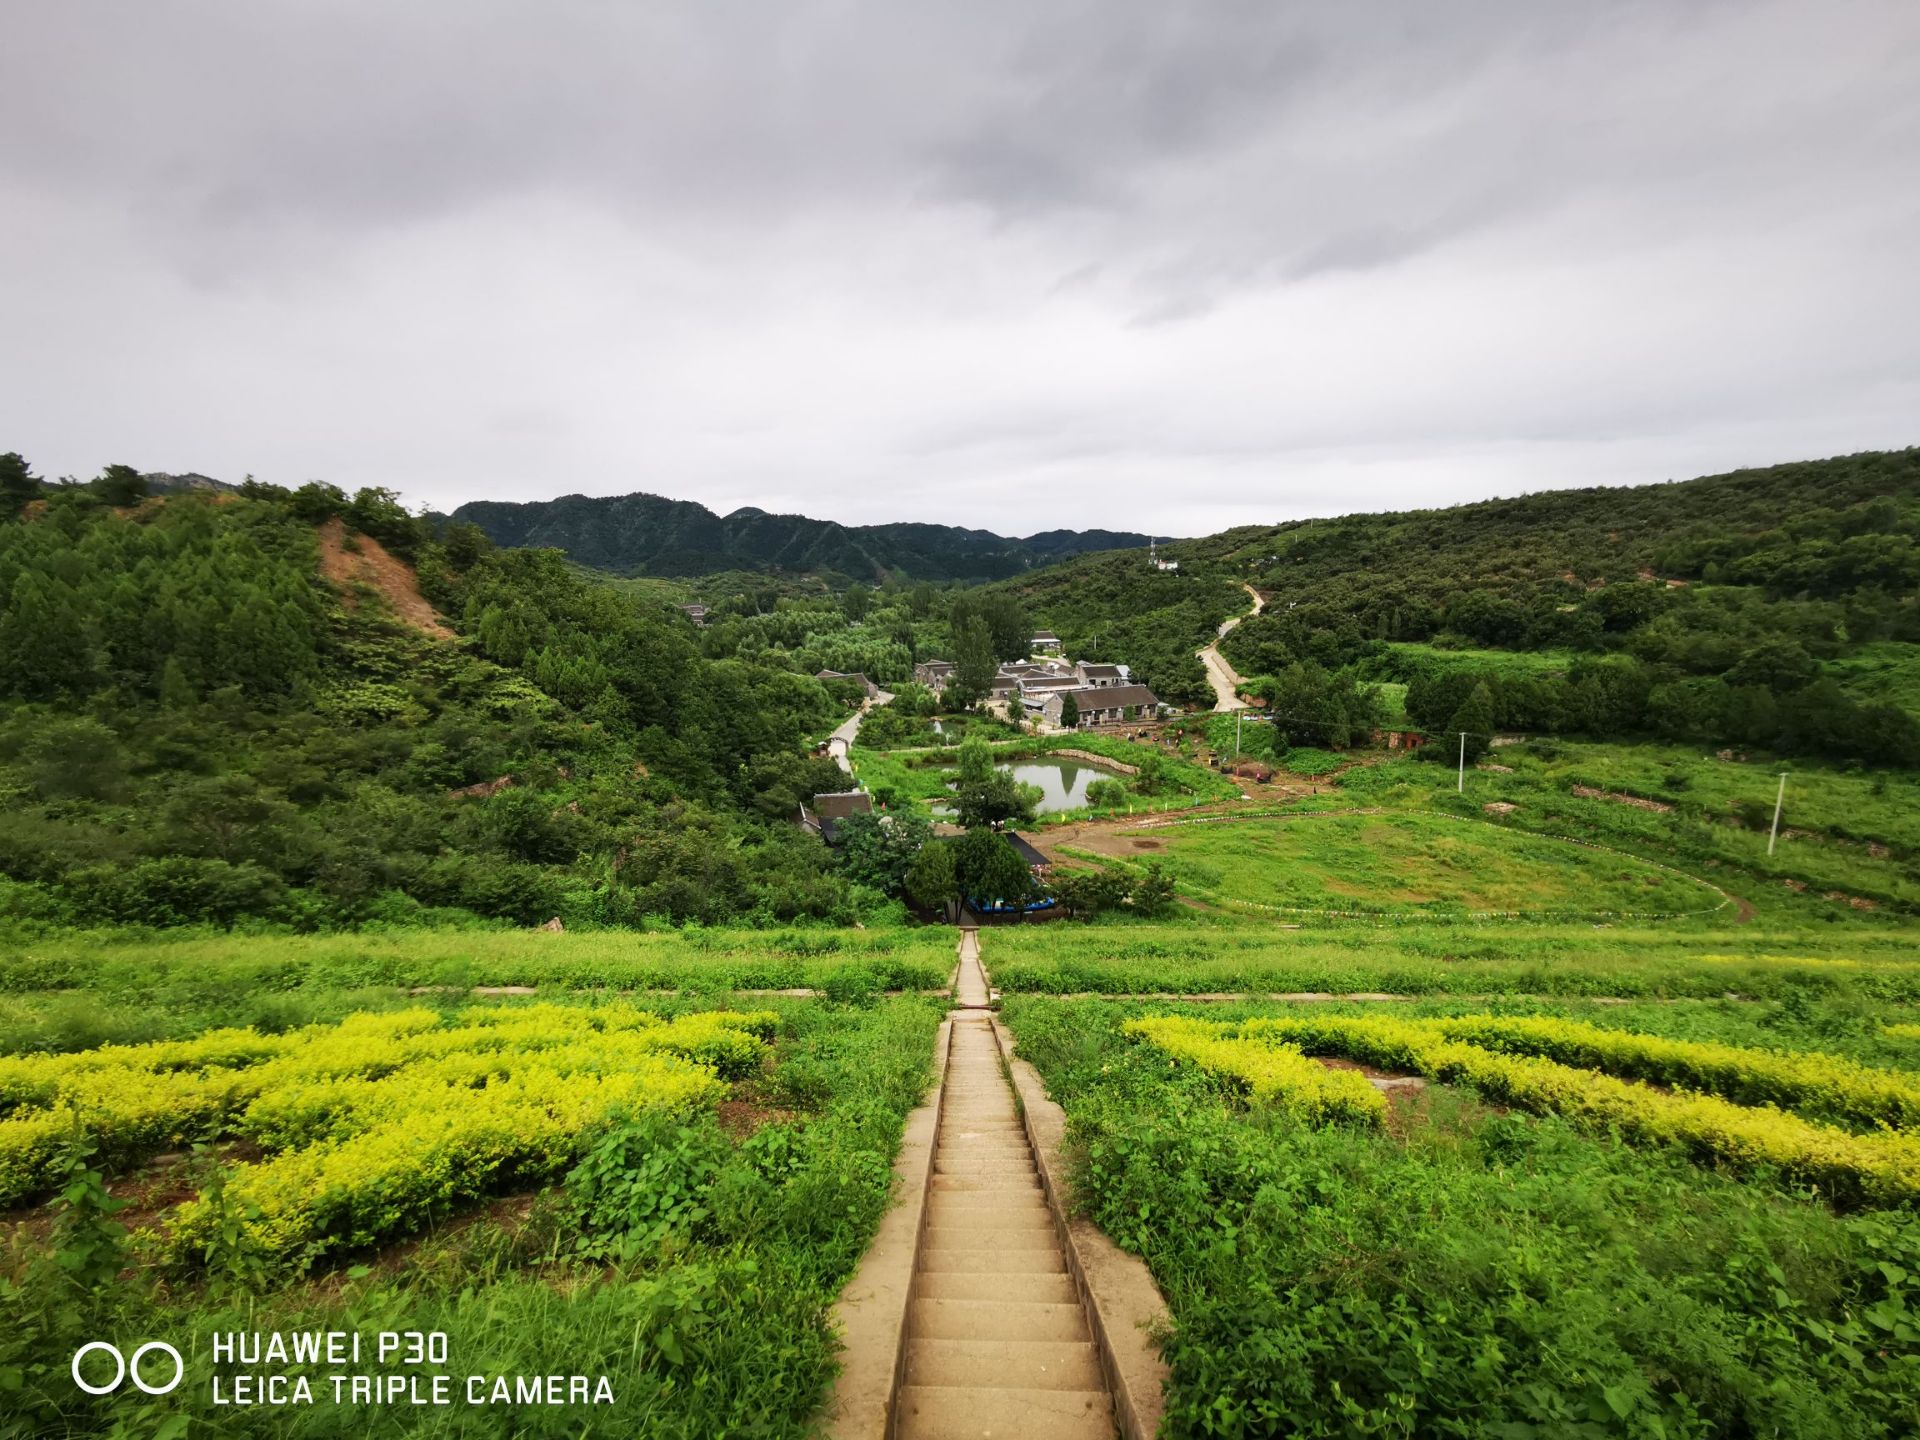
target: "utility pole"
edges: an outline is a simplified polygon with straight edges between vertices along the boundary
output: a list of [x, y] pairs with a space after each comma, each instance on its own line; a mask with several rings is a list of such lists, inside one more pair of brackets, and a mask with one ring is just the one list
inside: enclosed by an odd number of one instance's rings
[[1783, 772], [1780, 776], [1775, 809], [1773, 817], [1768, 849], [1769, 857], [1774, 854], [1783, 806], [1787, 774]]
[[1459, 769], [1458, 773], [1457, 792], [1464, 794], [1464, 757], [1466, 734], [1464, 729], [1460, 734]]
[[1236, 724], [1235, 757], [1236, 763], [1240, 756], [1242, 736], [1241, 734], [1243, 710], [1235, 710]]

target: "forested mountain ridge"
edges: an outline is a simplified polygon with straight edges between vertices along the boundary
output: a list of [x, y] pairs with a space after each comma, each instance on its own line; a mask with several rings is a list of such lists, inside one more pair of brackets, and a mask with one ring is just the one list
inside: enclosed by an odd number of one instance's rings
[[989, 580], [1010, 577], [1079, 553], [1144, 545], [1148, 536], [1128, 532], [1055, 530], [1013, 539], [984, 530], [916, 523], [852, 526], [795, 515], [775, 515], [746, 506], [723, 517], [695, 502], [638, 493], [611, 497], [566, 496], [546, 501], [475, 501], [456, 508], [450, 519], [472, 524], [501, 546], [558, 548], [577, 563], [619, 575], [694, 576], [736, 569], [828, 572], [871, 583], [890, 577], [930, 581]]

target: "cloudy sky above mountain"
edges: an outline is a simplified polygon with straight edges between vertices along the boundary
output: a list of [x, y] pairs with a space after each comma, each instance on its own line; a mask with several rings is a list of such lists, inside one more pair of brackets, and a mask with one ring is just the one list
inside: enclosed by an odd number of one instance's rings
[[1385, 3], [1165, 3], [1161, 0], [569, 4], [488, 0], [99, 4], [33, 0], [10, 8], [0, 58], [0, 449], [21, 449], [43, 474], [94, 474], [103, 464], [393, 487], [415, 503], [646, 491], [856, 521], [935, 519], [1015, 532], [1100, 524], [1196, 535], [1234, 523], [1435, 503], [1565, 485], [1642, 482], [1920, 440], [1920, 8], [1909, 0]]

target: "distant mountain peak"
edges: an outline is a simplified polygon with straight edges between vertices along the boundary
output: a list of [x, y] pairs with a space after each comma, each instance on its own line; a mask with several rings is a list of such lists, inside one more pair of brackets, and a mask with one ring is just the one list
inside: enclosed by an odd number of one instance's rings
[[1053, 530], [1023, 539], [978, 529], [910, 522], [857, 526], [741, 506], [723, 517], [695, 502], [638, 493], [619, 496], [564, 496], [554, 500], [521, 502], [477, 501], [460, 506], [450, 518], [476, 525], [499, 545], [559, 548], [579, 564], [623, 575], [693, 576], [733, 569], [837, 574], [873, 582], [890, 576], [937, 581], [1007, 579], [1088, 551], [1144, 547], [1149, 537], [1135, 532]]

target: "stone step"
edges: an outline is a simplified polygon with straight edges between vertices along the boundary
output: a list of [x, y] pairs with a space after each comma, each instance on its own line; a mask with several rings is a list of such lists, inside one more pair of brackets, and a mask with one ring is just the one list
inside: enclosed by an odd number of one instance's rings
[[969, 1155], [936, 1148], [934, 1164], [935, 1173], [958, 1173], [972, 1171], [985, 1172], [1010, 1169], [1025, 1173], [1037, 1173], [1030, 1155], [1023, 1151], [1018, 1153]]
[[1066, 1273], [1065, 1263], [1060, 1250], [1006, 1250], [995, 1248], [941, 1248], [922, 1251], [919, 1268], [926, 1273], [948, 1272], [971, 1273]]
[[953, 1272], [921, 1272], [915, 1282], [914, 1297], [925, 1299], [989, 1300], [1012, 1304], [1078, 1304], [1079, 1298], [1072, 1277], [1066, 1273], [988, 1274]]
[[990, 1218], [1017, 1221], [1040, 1220], [1052, 1226], [1051, 1213], [1038, 1193], [1024, 1199], [998, 1192], [962, 1192], [942, 1191], [929, 1197], [927, 1213], [931, 1224], [939, 1225], [977, 1218]]
[[945, 1386], [907, 1386], [898, 1393], [895, 1408], [897, 1440], [1013, 1440], [1042, 1436], [1050, 1440], [1109, 1440], [1115, 1434], [1109, 1397], [1104, 1390], [1000, 1389]]
[[925, 1234], [925, 1248], [929, 1251], [951, 1249], [1051, 1250], [1058, 1248], [1059, 1240], [1051, 1224], [1022, 1226], [1014, 1223], [978, 1220], [930, 1227]]
[[981, 1248], [998, 1243], [998, 1236], [1037, 1236], [1036, 1244], [1061, 1244], [1051, 1216], [1021, 1207], [1013, 1213], [996, 1213], [989, 1210], [968, 1210], [927, 1215], [927, 1236], [939, 1235], [949, 1241], [957, 1235], [972, 1235]]
[[1106, 1384], [1093, 1343], [990, 1340], [908, 1340], [906, 1387], [962, 1387], [979, 1392], [1006, 1388], [1063, 1391], [1104, 1391]]
[[931, 1177], [930, 1188], [933, 1193], [1016, 1193], [1040, 1197], [1042, 1193], [1036, 1172], [1030, 1171], [1023, 1175], [999, 1176], [986, 1176], [935, 1172]]
[[930, 1298], [911, 1301], [908, 1334], [915, 1340], [1077, 1341], [1091, 1338], [1084, 1314], [1078, 1303], [1006, 1303], [996, 1300], [965, 1300]]

